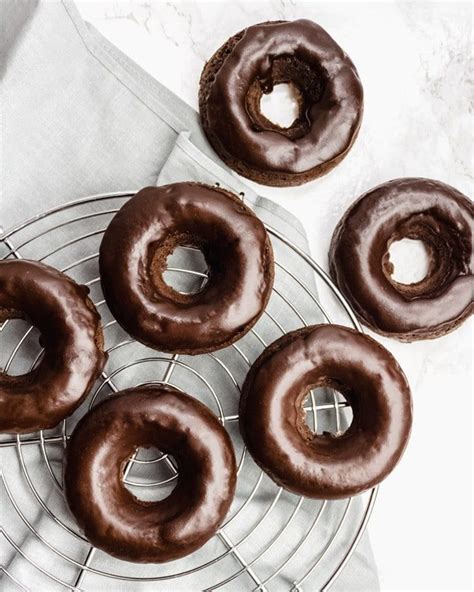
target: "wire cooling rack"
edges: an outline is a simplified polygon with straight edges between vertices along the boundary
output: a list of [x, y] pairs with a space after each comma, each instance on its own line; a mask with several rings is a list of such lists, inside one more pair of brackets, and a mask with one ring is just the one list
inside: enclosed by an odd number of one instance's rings
[[[13, 587], [22, 590], [135, 590], [294, 590], [328, 590], [345, 566], [363, 534], [375, 502], [377, 488], [356, 498], [339, 501], [310, 500], [285, 492], [257, 468], [242, 443], [238, 429], [238, 403], [241, 384], [253, 360], [265, 346], [286, 331], [318, 321], [331, 323], [330, 314], [315, 295], [313, 280], [316, 276], [337, 304], [338, 320], [361, 330], [352, 311], [326, 273], [310, 257], [277, 230], [266, 225], [275, 250], [276, 270], [274, 292], [263, 317], [246, 337], [226, 350], [195, 357], [160, 354], [137, 343], [122, 331], [109, 312], [101, 293], [97, 262], [100, 239], [111, 218], [135, 191], [129, 191], [91, 196], [54, 208], [0, 234], [0, 258], [32, 258], [60, 268], [79, 282], [89, 285], [91, 296], [101, 314], [109, 362], [85, 405], [57, 429], [21, 436], [1, 435], [0, 448], [10, 450], [17, 462], [2, 466], [0, 487], [9, 503], [0, 516], [0, 541], [11, 551], [8, 563], [0, 567], [0, 575]], [[213, 410], [232, 436], [238, 462], [237, 494], [226, 521], [212, 540], [189, 558], [162, 565], [138, 565], [116, 560], [91, 546], [77, 528], [63, 501], [61, 463], [67, 439], [79, 417], [100, 399], [126, 387], [146, 383], [169, 383], [198, 397]], [[124, 477], [127, 487], [144, 499], [161, 499], [171, 491], [178, 472], [173, 459], [155, 450], [139, 451], [128, 463]], [[42, 358], [36, 329], [22, 321], [4, 321], [0, 332], [3, 370], [17, 375], [28, 371]], [[326, 391], [325, 399], [318, 389], [310, 393], [305, 404], [308, 424], [319, 434], [323, 429], [341, 433], [347, 423], [348, 403], [338, 393]], [[185, 292], [197, 289], [190, 282], [206, 282], [206, 266], [192, 258], [192, 249], [178, 267], [169, 261], [168, 273]], [[35, 584], [37, 576], [44, 587]]]

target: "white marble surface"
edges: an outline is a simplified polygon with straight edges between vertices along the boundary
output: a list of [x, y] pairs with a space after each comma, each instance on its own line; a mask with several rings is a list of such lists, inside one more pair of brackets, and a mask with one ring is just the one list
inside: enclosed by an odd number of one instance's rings
[[[290, 189], [261, 188], [261, 193], [281, 203], [299, 217], [307, 230], [313, 256], [326, 268], [328, 243], [334, 226], [350, 202], [363, 191], [383, 181], [400, 176], [426, 176], [441, 179], [472, 195], [472, 82], [470, 78], [471, 9], [468, 4], [302, 2], [297, 0], [266, 2], [78, 2], [82, 15], [135, 61], [195, 108], [197, 104], [197, 84], [204, 61], [232, 34], [249, 24], [274, 19], [311, 18], [326, 28], [349, 53], [357, 66], [365, 88], [365, 114], [360, 136], [348, 158], [328, 176], [300, 188]], [[467, 323], [457, 331], [439, 340], [408, 345], [380, 339], [397, 357], [408, 376], [413, 391], [415, 417], [413, 434], [402, 463], [383, 485], [369, 529], [384, 589], [471, 590], [472, 452], [472, 323]], [[412, 277], [416, 270], [417, 251], [398, 253], [399, 272]]]

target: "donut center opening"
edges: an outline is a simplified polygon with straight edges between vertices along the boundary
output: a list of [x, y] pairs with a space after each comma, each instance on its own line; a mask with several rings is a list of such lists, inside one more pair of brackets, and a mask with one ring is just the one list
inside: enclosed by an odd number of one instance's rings
[[270, 67], [265, 69], [250, 85], [247, 91], [245, 102], [246, 111], [252, 126], [253, 131], [258, 132], [270, 131], [275, 132], [293, 141], [301, 139], [310, 132], [313, 119], [317, 114], [316, 106], [323, 99], [328, 79], [327, 72], [315, 64], [308, 64], [294, 55], [281, 54], [271, 58]]
[[197, 294], [203, 290], [207, 283], [208, 279], [208, 265], [204, 253], [198, 247], [183, 245], [177, 245], [168, 256], [166, 260], [166, 268], [163, 274], [163, 282], [170, 288], [179, 294], [185, 296]]
[[137, 498], [142, 501], [155, 502], [160, 501], [168, 497], [173, 491], [177, 483], [177, 465], [175, 460], [172, 456], [164, 454], [155, 447], [146, 448], [142, 447], [137, 449], [135, 458], [131, 459], [125, 466], [124, 474], [122, 479], [125, 487]]
[[335, 437], [340, 437], [348, 430], [352, 423], [353, 419], [353, 412], [345, 396], [340, 392], [334, 389], [326, 387], [317, 387], [310, 390], [305, 396], [303, 400], [303, 407], [305, 426], [309, 431], [311, 435], [321, 436], [329, 434]]
[[425, 243], [417, 239], [404, 238], [393, 242], [390, 246], [388, 252], [390, 264], [391, 279], [398, 283], [407, 285], [420, 282], [427, 277], [429, 270], [430, 260], [428, 251]]
[[300, 92], [294, 84], [288, 83], [275, 84], [271, 92], [262, 94], [260, 101], [260, 111], [264, 117], [274, 124], [282, 128], [290, 128], [299, 116], [302, 102], [302, 97]]
[[22, 319], [8, 317], [0, 322], [0, 371], [9, 376], [16, 377], [25, 375], [38, 365], [42, 357], [43, 350], [40, 344], [40, 331], [28, 322]]

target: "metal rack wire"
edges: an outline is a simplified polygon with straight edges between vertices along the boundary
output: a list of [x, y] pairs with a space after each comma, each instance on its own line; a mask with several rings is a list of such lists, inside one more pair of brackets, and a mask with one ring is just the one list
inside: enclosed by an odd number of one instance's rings
[[[375, 502], [377, 489], [342, 503], [310, 500], [287, 493], [268, 479], [255, 465], [243, 446], [237, 429], [239, 388], [251, 363], [246, 342], [252, 341], [251, 351], [262, 350], [269, 342], [290, 329], [314, 322], [313, 316], [308, 319], [300, 311], [303, 300], [326, 322], [331, 322], [328, 312], [305, 279], [314, 274], [330, 291], [347, 323], [361, 331], [358, 322], [350, 308], [325, 272], [302, 250], [278, 231], [267, 225], [276, 252], [276, 278], [274, 292], [263, 318], [246, 337], [226, 350], [195, 357], [159, 354], [138, 344], [122, 331], [110, 314], [101, 293], [97, 264], [97, 247], [108, 222], [134, 190], [86, 197], [50, 210], [0, 234], [0, 258], [33, 258], [56, 266], [90, 287], [92, 297], [101, 314], [109, 362], [85, 406], [56, 429], [32, 435], [0, 438], [0, 449], [15, 449], [23, 493], [40, 514], [40, 520], [31, 518], [18, 500], [9, 467], [1, 466], [0, 485], [9, 501], [7, 510], [41, 550], [40, 559], [32, 555], [12, 532], [0, 525], [0, 537], [31, 570], [59, 589], [90, 591], [89, 581], [111, 586], [125, 584], [130, 591], [140, 584], [140, 589], [156, 590], [159, 585], [174, 589], [242, 589], [262, 591], [290, 589], [295, 591], [314, 590], [316, 573], [319, 589], [328, 590], [349, 560], [365, 529]], [[128, 386], [149, 382], [167, 383], [192, 392], [211, 407], [231, 434], [238, 459], [238, 482], [236, 499], [226, 520], [214, 539], [188, 561], [177, 561], [167, 566], [138, 566], [110, 558], [90, 545], [76, 526], [62, 500], [61, 463], [52, 457], [61, 455], [74, 425], [80, 415], [102, 397]], [[167, 495], [178, 473], [173, 459], [156, 451], [139, 451], [127, 465], [124, 481], [131, 490], [145, 496]], [[10, 373], [17, 363], [23, 373], [32, 368], [41, 360], [41, 349], [35, 341], [35, 328], [26, 326], [8, 337], [8, 326], [13, 321], [6, 321], [0, 326], [2, 350], [9, 349], [3, 370]], [[311, 392], [305, 405], [308, 421], [316, 433], [323, 413], [335, 432], [341, 432], [348, 404], [335, 392], [328, 399], [318, 402], [318, 392]], [[205, 283], [206, 269], [170, 265], [167, 273]], [[0, 574], [20, 590], [37, 589], [14, 570], [0, 565]], [[68, 542], [60, 546], [49, 530], [54, 526]], [[226, 380], [226, 398], [213, 384], [218, 373], [220, 385]], [[32, 448], [38, 450], [38, 457], [30, 461], [26, 452]], [[290, 255], [295, 259], [291, 269], [282, 263]], [[49, 483], [52, 492], [44, 495], [43, 482]], [[70, 581], [64, 577], [66, 567], [74, 573]], [[54, 557], [45, 567], [44, 557]]]

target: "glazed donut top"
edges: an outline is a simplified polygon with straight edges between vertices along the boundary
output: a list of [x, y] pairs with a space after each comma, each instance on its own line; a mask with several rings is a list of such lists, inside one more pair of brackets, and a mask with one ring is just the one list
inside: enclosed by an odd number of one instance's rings
[[[214, 534], [228, 511], [233, 498], [236, 481], [236, 462], [230, 438], [224, 428], [207, 407], [197, 400], [169, 386], [153, 385], [128, 389], [106, 399], [97, 405], [83, 417], [74, 430], [67, 447], [64, 484], [67, 502], [79, 525], [91, 542], [113, 556], [126, 560], [140, 562], [161, 562], [173, 560], [192, 552], [202, 545]], [[174, 457], [179, 473], [176, 486], [169, 496], [159, 501], [144, 501], [135, 497], [122, 482], [125, 464], [139, 447], [153, 447]]]
[[24, 260], [5, 260], [0, 263], [0, 321], [16, 318], [26, 319], [40, 331], [40, 344], [44, 349], [44, 355], [34, 370], [21, 376], [11, 376], [0, 372], [0, 431], [20, 433], [30, 432], [53, 427], [75, 410], [87, 394], [102, 370], [106, 357], [103, 351], [103, 340], [99, 314], [88, 297], [88, 287], [79, 285], [64, 274], [41, 263]]
[[[332, 276], [363, 322], [378, 332], [405, 341], [437, 337], [455, 328], [472, 312], [474, 283], [473, 274], [473, 204], [467, 197], [452, 187], [438, 181], [420, 178], [402, 178], [385, 183], [367, 192], [350, 207], [336, 227], [332, 240], [329, 257]], [[427, 276], [418, 283], [402, 285], [391, 278], [393, 268], [388, 255], [390, 244], [405, 237], [422, 240], [426, 246], [430, 261]]]
[[[100, 249], [100, 265], [102, 285], [107, 302], [118, 321], [130, 334], [142, 342], [159, 350], [193, 354], [219, 349], [240, 338], [260, 317], [270, 296], [273, 283], [273, 257], [271, 245], [264, 226], [254, 213], [235, 195], [222, 189], [194, 183], [176, 183], [168, 185], [143, 189], [124, 205], [107, 228]], [[203, 289], [197, 293], [184, 295], [177, 292], [162, 280], [168, 256], [179, 245], [192, 245], [202, 250], [209, 268], [209, 278]]]
[[[255, 169], [278, 173], [301, 174], [340, 157], [348, 150], [360, 125], [363, 108], [363, 89], [354, 65], [346, 54], [324, 29], [310, 20], [269, 22], [251, 26], [235, 36], [223, 47], [219, 70], [206, 72], [200, 84], [207, 86], [207, 94], [203, 94], [200, 109], [205, 131], [219, 154], [224, 150]], [[301, 114], [289, 128], [282, 128], [266, 119], [255, 107], [263, 93], [269, 93], [278, 83], [293, 83], [301, 94]]]
[[[412, 422], [411, 396], [407, 380], [393, 356], [382, 346], [369, 337], [348, 328], [335, 325], [316, 325], [297, 330], [285, 335], [268, 347], [253, 365], [243, 386], [240, 407], [240, 427], [245, 443], [256, 462], [278, 483], [290, 491], [310, 497], [325, 499], [335, 499], [354, 495], [374, 486], [387, 476], [398, 462], [407, 444]], [[336, 437], [331, 434], [315, 434], [306, 425], [303, 402], [309, 391], [317, 387], [329, 387], [337, 390], [345, 396], [352, 408], [353, 418], [351, 425], [343, 434]]]

